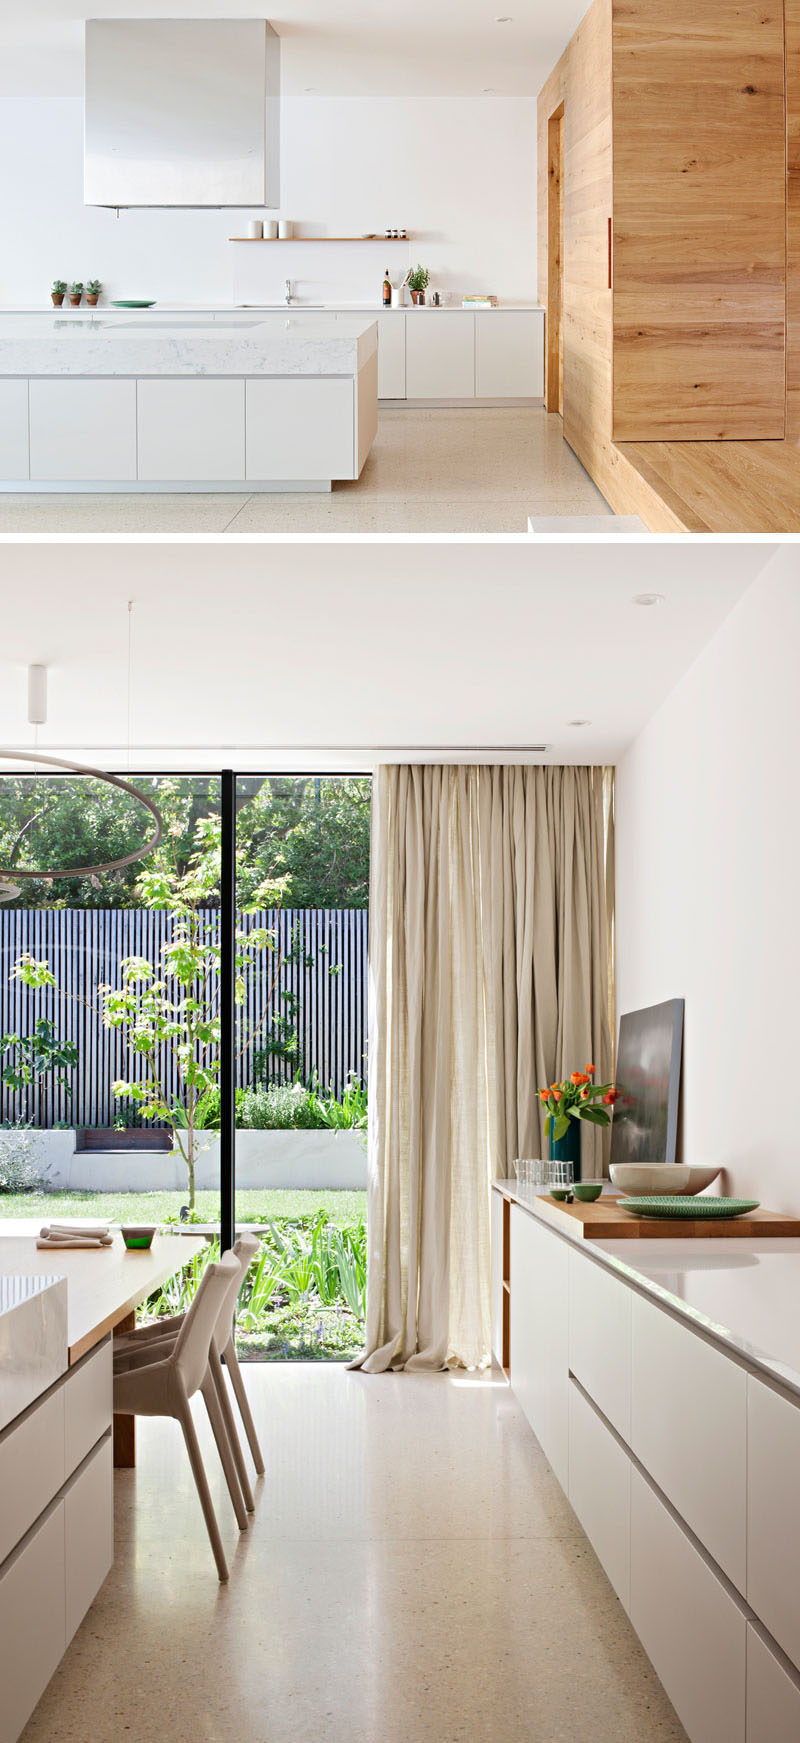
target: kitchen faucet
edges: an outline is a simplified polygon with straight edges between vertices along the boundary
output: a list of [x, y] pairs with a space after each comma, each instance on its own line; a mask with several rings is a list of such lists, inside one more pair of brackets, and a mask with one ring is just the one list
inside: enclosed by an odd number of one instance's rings
[[293, 297], [292, 280], [287, 278], [285, 282], [285, 303], [287, 307], [292, 305]]

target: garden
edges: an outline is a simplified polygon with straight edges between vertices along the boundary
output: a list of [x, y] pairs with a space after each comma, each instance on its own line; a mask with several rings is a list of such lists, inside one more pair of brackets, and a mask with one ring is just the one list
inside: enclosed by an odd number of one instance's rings
[[[0, 1216], [47, 1221], [67, 1217], [112, 1223], [143, 1221], [167, 1230], [203, 1228], [208, 1248], [141, 1310], [149, 1320], [186, 1309], [205, 1266], [219, 1251], [219, 821], [216, 795], [194, 779], [159, 781], [159, 801], [173, 818], [163, 847], [136, 877], [97, 894], [74, 889], [60, 910], [48, 890], [29, 887], [24, 914], [0, 910], [5, 985], [0, 1040]], [[253, 1228], [261, 1242], [240, 1297], [236, 1333], [243, 1360], [348, 1359], [363, 1346], [366, 1280], [366, 1197], [365, 972], [369, 785], [362, 780], [268, 781], [257, 778], [244, 798], [236, 947], [237, 1047], [237, 1227]], [[89, 806], [71, 807], [63, 782], [43, 803], [39, 776], [35, 797], [49, 832], [49, 859], [62, 812], [66, 833], [88, 826]], [[20, 838], [26, 831], [23, 779], [0, 792], [0, 838], [7, 820]], [[118, 827], [119, 819], [94, 819], [95, 832]]]

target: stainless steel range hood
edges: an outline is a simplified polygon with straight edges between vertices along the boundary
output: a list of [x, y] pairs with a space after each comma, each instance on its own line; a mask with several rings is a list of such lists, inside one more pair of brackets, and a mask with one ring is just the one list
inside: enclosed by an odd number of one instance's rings
[[278, 35], [266, 20], [87, 20], [85, 30], [84, 201], [91, 206], [210, 207], [279, 205], [279, 119], [280, 45]]

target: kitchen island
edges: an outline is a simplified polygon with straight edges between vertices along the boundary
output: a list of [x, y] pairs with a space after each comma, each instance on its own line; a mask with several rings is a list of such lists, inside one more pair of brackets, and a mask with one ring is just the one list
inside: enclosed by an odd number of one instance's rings
[[0, 317], [0, 489], [12, 490], [160, 491], [329, 490], [333, 480], [358, 479], [377, 431], [377, 328], [374, 318], [347, 315], [331, 322], [274, 311], [231, 321], [145, 311], [120, 323], [113, 315], [77, 322], [57, 313]]

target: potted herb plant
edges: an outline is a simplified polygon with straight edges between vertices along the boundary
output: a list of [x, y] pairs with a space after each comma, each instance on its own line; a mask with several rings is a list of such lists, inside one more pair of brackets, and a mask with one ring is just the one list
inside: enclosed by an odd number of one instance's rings
[[81, 302], [84, 287], [82, 282], [72, 282], [69, 287], [69, 296], [70, 304], [74, 307], [78, 307]]
[[593, 1064], [587, 1064], [584, 1071], [573, 1071], [568, 1079], [538, 1090], [541, 1106], [546, 1110], [545, 1135], [549, 1140], [551, 1160], [572, 1161], [575, 1167], [575, 1178], [580, 1179], [580, 1122], [585, 1121], [603, 1127], [610, 1125], [611, 1111], [619, 1093], [612, 1084], [596, 1084], [592, 1081], [596, 1069]]
[[62, 307], [67, 288], [66, 282], [56, 279], [53, 283], [51, 292], [52, 302], [55, 307]]
[[425, 305], [425, 293], [429, 283], [430, 275], [428, 269], [418, 264], [410, 273], [407, 280], [412, 298], [412, 302], [416, 305]]
[[101, 289], [101, 282], [97, 280], [91, 280], [86, 282], [86, 303], [91, 306], [96, 306], [98, 302]]

